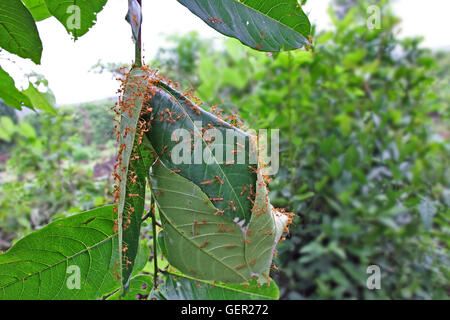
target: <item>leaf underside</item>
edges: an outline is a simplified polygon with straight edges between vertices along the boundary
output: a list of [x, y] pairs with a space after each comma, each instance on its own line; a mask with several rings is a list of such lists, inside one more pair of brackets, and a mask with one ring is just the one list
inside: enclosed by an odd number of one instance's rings
[[158, 292], [154, 293], [153, 297], [163, 300], [271, 300], [278, 299], [279, 293], [278, 287], [273, 283], [259, 286], [254, 279], [247, 284], [227, 284], [219, 282], [214, 283], [202, 281], [188, 277], [179, 273], [164, 272], [164, 282]]
[[[198, 279], [209, 280], [219, 280], [226, 283], [242, 283], [254, 277], [267, 276], [273, 255], [273, 247], [278, 239], [280, 226], [275, 223], [276, 219], [270, 211], [262, 210], [258, 213], [254, 212], [248, 228], [242, 228], [234, 222], [223, 216], [215, 214], [216, 208], [198, 186], [177, 174], [172, 173], [160, 163], [153, 165], [150, 177], [152, 189], [162, 218], [164, 243], [165, 251], [170, 264], [182, 272]], [[257, 203], [263, 208], [265, 204], [257, 199]]]
[[[164, 83], [159, 83], [150, 101], [145, 102], [153, 109], [153, 119], [151, 123], [151, 130], [146, 134], [153, 148], [166, 167], [172, 170], [176, 170], [182, 176], [200, 186], [201, 190], [211, 198], [214, 205], [225, 216], [232, 220], [236, 218], [246, 226], [250, 221], [253, 197], [250, 191], [251, 185], [253, 189], [256, 182], [256, 164], [252, 164], [252, 159], [256, 159], [255, 150], [252, 145], [252, 137], [242, 131], [198, 107], [190, 100]], [[187, 155], [186, 162], [179, 163], [173, 161], [174, 157]], [[218, 133], [213, 142], [209, 144], [207, 132], [211, 133], [211, 138], [214, 132]], [[236, 137], [226, 139], [227, 133]], [[181, 129], [183, 134], [179, 134]]]

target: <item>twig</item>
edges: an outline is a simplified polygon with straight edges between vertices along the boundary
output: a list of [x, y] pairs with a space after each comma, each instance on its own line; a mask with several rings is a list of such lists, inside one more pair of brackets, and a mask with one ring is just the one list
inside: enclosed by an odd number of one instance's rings
[[[144, 221], [148, 219], [152, 214], [151, 210], [152, 212], [151, 208], [144, 216], [142, 219], [142, 221]], [[158, 227], [162, 228], [162, 226], [160, 222], [159, 221], [155, 221], [155, 222]]]
[[156, 218], [154, 214], [151, 215], [152, 219], [152, 228], [153, 246], [153, 250], [154, 270], [154, 279], [153, 288], [154, 290], [157, 289], [158, 284], [158, 280], [157, 276], [158, 272], [157, 253], [157, 249], [156, 226]]
[[[142, 48], [141, 29], [141, 24], [139, 27], [138, 38], [135, 45], [135, 66], [138, 68], [142, 67]], [[142, 10], [142, 0], [137, 0], [141, 8], [141, 12]]]

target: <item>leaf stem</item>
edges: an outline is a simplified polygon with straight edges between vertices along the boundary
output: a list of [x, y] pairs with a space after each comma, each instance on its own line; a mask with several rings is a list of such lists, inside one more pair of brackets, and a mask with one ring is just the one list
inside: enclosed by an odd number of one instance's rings
[[158, 272], [157, 253], [157, 246], [156, 229], [157, 223], [155, 213], [151, 213], [152, 223], [152, 227], [153, 247], [153, 254], [154, 268], [154, 272], [153, 289], [157, 289], [158, 285]]
[[[142, 47], [141, 30], [142, 28], [140, 24], [139, 27], [138, 38], [135, 44], [135, 67], [138, 68], [142, 67]], [[141, 7], [141, 11], [142, 9], [142, 0], [137, 0], [137, 1]]]
[[[142, 221], [144, 221], [148, 219], [152, 215], [151, 210], [149, 210], [142, 219]], [[162, 228], [162, 226], [160, 222], [158, 221], [155, 222], [158, 227]]]

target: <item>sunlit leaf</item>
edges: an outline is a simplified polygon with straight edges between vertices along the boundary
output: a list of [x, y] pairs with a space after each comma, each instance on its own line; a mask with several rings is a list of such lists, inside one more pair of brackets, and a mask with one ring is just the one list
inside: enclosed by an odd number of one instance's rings
[[29, 83], [29, 87], [21, 92], [26, 95], [29, 99], [31, 101], [31, 105], [36, 109], [55, 114], [56, 113], [54, 109], [50, 103], [46, 100], [45, 94], [37, 90], [32, 83]]
[[65, 1], [57, 0], [45, 0], [49, 12], [59, 20], [67, 30], [67, 32], [73, 36], [75, 40], [87, 33], [92, 26], [96, 23], [97, 15], [103, 8], [106, 4], [108, 0], [69, 0]]
[[19, 110], [21, 110], [24, 105], [32, 107], [31, 101], [29, 100], [27, 96], [16, 88], [13, 78], [5, 71], [0, 67], [0, 98], [8, 105]]
[[48, 18], [52, 16], [50, 12], [48, 10], [46, 5], [45, 0], [22, 0], [22, 1], [32, 15], [35, 21], [40, 21]]

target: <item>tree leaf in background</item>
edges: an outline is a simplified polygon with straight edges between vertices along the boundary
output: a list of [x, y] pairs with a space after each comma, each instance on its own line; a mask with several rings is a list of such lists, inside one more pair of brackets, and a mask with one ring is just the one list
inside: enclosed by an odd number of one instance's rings
[[73, 36], [75, 40], [87, 33], [92, 26], [96, 23], [97, 14], [101, 11], [107, 2], [107, 0], [72, 0], [68, 1], [54, 0], [45, 0], [47, 7], [51, 14], [57, 18], [64, 26], [69, 34]]
[[48, 10], [46, 5], [45, 0], [22, 0], [22, 1], [32, 15], [35, 21], [41, 21], [46, 19], [52, 16], [50, 12]]
[[7, 141], [5, 142], [10, 142], [13, 135], [17, 130], [16, 126], [13, 121], [9, 117], [3, 116], [1, 117], [0, 118], [0, 128], [1, 126], [0, 135], [0, 140]]
[[225, 35], [239, 39], [242, 43], [257, 50], [266, 51], [278, 51], [295, 49], [300, 48], [309, 43], [308, 38], [311, 30], [311, 26], [308, 18], [301, 8], [297, 0], [285, 0], [281, 2], [278, 0], [223, 0], [219, 1], [201, 0], [177, 0], [211, 27]]
[[38, 65], [40, 63], [42, 52], [42, 43], [34, 20], [31, 14], [20, 0], [0, 1], [0, 47], [23, 58], [29, 58]]
[[257, 276], [263, 283], [267, 278], [273, 255], [273, 251], [286, 224], [287, 218], [281, 214], [277, 214], [266, 201], [268, 195], [267, 190], [263, 190], [262, 179], [258, 180], [259, 194], [256, 198], [250, 223], [247, 227], [243, 227], [224, 216], [216, 214], [217, 209], [197, 185], [166, 168], [159, 162], [153, 166], [150, 176], [152, 191], [159, 209], [163, 225], [163, 241], [159, 241], [165, 248], [166, 256], [170, 264], [185, 274], [204, 280], [217, 280], [228, 283], [241, 283]]
[[[105, 294], [111, 292], [119, 287], [121, 283], [113, 276], [119, 262], [117, 233], [113, 231], [115, 214], [113, 212], [113, 206], [105, 206], [56, 221], [20, 240], [4, 254], [0, 254], [0, 299], [85, 299], [100, 298]], [[79, 283], [76, 278], [78, 270], [80, 278]]]
[[[190, 100], [169, 86], [159, 82], [150, 100], [146, 102], [153, 110], [153, 119], [151, 123], [151, 129], [147, 134], [148, 139], [161, 160], [168, 169], [179, 171], [180, 175], [193, 182], [211, 199], [215, 207], [230, 221], [237, 219], [245, 226], [249, 223], [251, 215], [253, 191], [256, 181], [256, 152], [252, 147], [253, 138], [248, 134], [198, 107]], [[182, 161], [174, 160], [173, 154], [177, 158], [182, 152]], [[195, 147], [191, 153], [191, 138]], [[231, 160], [227, 159], [227, 149], [230, 155]], [[255, 160], [253, 165], [251, 160], [254, 155]], [[227, 134], [235, 136], [228, 139]], [[184, 132], [185, 136], [177, 136]], [[209, 132], [212, 137], [206, 137]], [[215, 140], [211, 141], [213, 135]]]
[[152, 161], [151, 159], [150, 148], [146, 140], [139, 139], [137, 129], [140, 114], [142, 109], [144, 92], [146, 88], [148, 73], [141, 69], [132, 69], [124, 84], [124, 94], [120, 102], [120, 111], [121, 115], [120, 128], [118, 161], [116, 165], [115, 173], [119, 183], [119, 198], [118, 217], [120, 261], [122, 261], [120, 271], [123, 287], [122, 292], [126, 291], [132, 272], [139, 245], [140, 231], [145, 199], [146, 178]]
[[419, 205], [418, 206], [418, 210], [422, 221], [424, 225], [426, 230], [430, 230], [433, 224], [434, 217], [437, 213], [437, 209], [435, 205], [430, 199], [425, 197], [421, 200]]
[[279, 296], [279, 290], [274, 282], [260, 286], [254, 279], [245, 284], [227, 284], [219, 282], [212, 283], [195, 279], [179, 273], [168, 272], [164, 272], [164, 282], [158, 291], [153, 294], [153, 297], [163, 300], [276, 300]]
[[0, 67], [0, 98], [8, 105], [19, 110], [21, 110], [24, 105], [28, 106], [32, 109], [32, 105], [28, 97], [16, 88], [13, 78], [5, 71]]
[[31, 105], [35, 108], [40, 110], [54, 114], [56, 114], [56, 112], [54, 108], [50, 104], [45, 97], [45, 93], [43, 93], [37, 90], [31, 82], [30, 81], [29, 86], [26, 90], [23, 90], [22, 93], [26, 95], [29, 99], [31, 101]]

